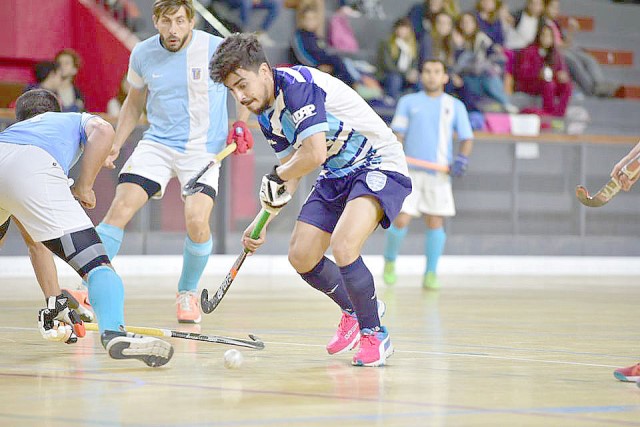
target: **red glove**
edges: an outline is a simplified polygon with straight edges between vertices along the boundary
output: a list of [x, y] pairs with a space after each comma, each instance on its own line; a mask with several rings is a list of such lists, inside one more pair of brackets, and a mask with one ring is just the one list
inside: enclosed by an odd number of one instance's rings
[[253, 147], [254, 143], [253, 137], [250, 131], [245, 122], [241, 121], [234, 122], [229, 130], [226, 143], [228, 145], [235, 142], [237, 146], [236, 150], [233, 154], [243, 154]]

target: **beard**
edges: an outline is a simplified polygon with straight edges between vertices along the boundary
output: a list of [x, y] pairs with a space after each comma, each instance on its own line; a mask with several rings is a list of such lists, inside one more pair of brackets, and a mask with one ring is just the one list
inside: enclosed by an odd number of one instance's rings
[[[165, 38], [161, 35], [161, 39], [163, 47], [171, 52], [176, 52], [182, 49], [182, 48], [185, 44], [190, 34], [190, 31], [188, 34], [184, 36], [181, 40], [177, 38], [169, 37], [170, 38]], [[178, 43], [177, 47], [172, 47], [170, 43], [175, 43], [178, 39], [179, 41], [179, 45]], [[175, 44], [172, 46], [176, 46]]]

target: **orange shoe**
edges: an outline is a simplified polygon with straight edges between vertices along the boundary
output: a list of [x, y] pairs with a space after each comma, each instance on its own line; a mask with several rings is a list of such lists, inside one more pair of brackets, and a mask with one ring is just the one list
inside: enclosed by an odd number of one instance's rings
[[182, 291], [177, 294], [176, 300], [177, 308], [177, 318], [179, 323], [199, 323], [201, 320], [201, 315], [199, 305], [199, 297], [195, 291]]
[[640, 381], [640, 362], [638, 364], [624, 368], [619, 368], [614, 371], [614, 377], [619, 380], [625, 382], [635, 382]]
[[82, 321], [87, 322], [95, 322], [95, 316], [88, 298], [88, 290], [84, 289], [61, 289], [62, 294], [68, 298], [69, 298], [69, 307], [75, 310], [81, 317]]

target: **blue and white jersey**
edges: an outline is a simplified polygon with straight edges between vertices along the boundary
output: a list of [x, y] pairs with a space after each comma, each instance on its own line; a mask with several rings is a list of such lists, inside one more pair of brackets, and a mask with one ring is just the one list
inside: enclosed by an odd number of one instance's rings
[[[390, 127], [399, 134], [404, 136], [404, 150], [407, 156], [418, 159], [445, 165], [449, 165], [452, 161], [453, 139], [453, 131], [457, 132], [458, 140], [464, 140], [473, 139], [473, 134], [466, 108], [461, 101], [447, 94], [443, 94], [436, 98], [428, 96], [423, 90], [416, 93], [405, 95], [400, 98]], [[411, 167], [421, 169], [412, 165]]]
[[15, 123], [0, 133], [0, 144], [4, 143], [37, 146], [49, 153], [59, 164], [68, 176], [69, 169], [77, 162], [83, 151], [87, 140], [85, 128], [88, 121], [96, 116], [86, 113], [67, 113], [49, 112], [35, 116], [30, 119]]
[[316, 69], [302, 66], [297, 66], [290, 68], [274, 68], [275, 92], [275, 102], [271, 107], [257, 117], [265, 136], [280, 159], [284, 158], [300, 147], [304, 139], [316, 133], [324, 132], [326, 136], [328, 155], [318, 179], [343, 177], [363, 168], [389, 170], [407, 175], [408, 171], [401, 145], [391, 130], [383, 121], [357, 93], [341, 81]]
[[210, 79], [208, 69], [210, 60], [222, 39], [202, 31], [193, 30], [191, 42], [177, 52], [170, 52], [161, 45], [160, 36], [155, 35], [136, 45], [131, 54], [127, 79], [132, 86], [139, 89], [148, 86], [147, 105], [147, 116], [150, 126], [142, 138], [159, 143], [181, 152], [219, 152], [224, 146], [227, 134], [228, 123], [227, 106], [227, 90], [224, 85], [215, 83]]

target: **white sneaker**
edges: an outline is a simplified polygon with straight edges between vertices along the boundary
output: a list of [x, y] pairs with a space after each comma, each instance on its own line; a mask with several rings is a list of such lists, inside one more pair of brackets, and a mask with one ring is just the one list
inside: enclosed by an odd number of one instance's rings
[[144, 336], [117, 331], [105, 331], [101, 337], [102, 343], [111, 358], [116, 359], [135, 359], [140, 360], [150, 367], [157, 367], [162, 366], [169, 362], [175, 352], [171, 344], [167, 342], [154, 337]]

